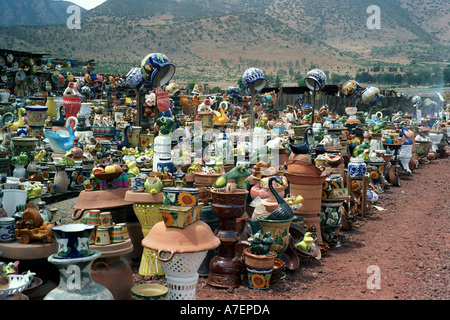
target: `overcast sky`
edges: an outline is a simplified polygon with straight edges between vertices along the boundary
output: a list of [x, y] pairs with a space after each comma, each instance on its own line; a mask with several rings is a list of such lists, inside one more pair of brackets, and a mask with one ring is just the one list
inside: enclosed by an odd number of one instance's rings
[[66, 0], [78, 5], [88, 10], [93, 8], [101, 4], [107, 0]]

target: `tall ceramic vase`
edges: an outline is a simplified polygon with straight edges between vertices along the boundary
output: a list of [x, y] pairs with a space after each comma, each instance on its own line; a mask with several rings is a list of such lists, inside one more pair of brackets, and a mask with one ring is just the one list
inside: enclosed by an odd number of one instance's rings
[[47, 108], [47, 116], [52, 118], [56, 118], [57, 116], [57, 106], [54, 97], [47, 97], [47, 100], [45, 105]]
[[321, 204], [320, 223], [323, 228], [327, 228], [334, 234], [340, 225], [341, 219], [341, 208], [345, 199], [323, 199]]
[[76, 118], [79, 111], [81, 107], [81, 99], [79, 96], [73, 95], [64, 95], [63, 98], [62, 104], [65, 108], [65, 116], [67, 120], [70, 117], [74, 117]]
[[54, 182], [56, 185], [56, 192], [59, 193], [63, 193], [67, 192], [69, 185], [69, 179], [66, 172], [66, 166], [63, 164], [57, 164], [56, 167], [56, 172], [54, 180]]
[[55, 254], [48, 257], [48, 261], [53, 264], [58, 268], [60, 275], [60, 279], [59, 286], [52, 290], [45, 296], [44, 300], [114, 300], [112, 293], [105, 287], [94, 282], [91, 276], [91, 268], [93, 261], [102, 255], [99, 251], [92, 250], [92, 254], [86, 257], [71, 259], [63, 259], [55, 258]]

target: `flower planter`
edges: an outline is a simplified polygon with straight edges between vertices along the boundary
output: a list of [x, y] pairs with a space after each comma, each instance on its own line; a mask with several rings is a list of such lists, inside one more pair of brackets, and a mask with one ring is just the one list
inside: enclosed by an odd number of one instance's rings
[[253, 289], [267, 290], [270, 286], [270, 282], [274, 265], [275, 260], [277, 255], [274, 251], [270, 251], [268, 255], [257, 255], [251, 253], [251, 248], [247, 248], [243, 250], [245, 264], [247, 268], [247, 273], [248, 277], [249, 287]]

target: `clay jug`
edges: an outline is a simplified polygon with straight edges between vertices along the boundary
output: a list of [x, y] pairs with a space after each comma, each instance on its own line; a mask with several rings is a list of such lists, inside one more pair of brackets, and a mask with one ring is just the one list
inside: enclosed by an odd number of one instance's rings
[[66, 172], [65, 167], [67, 167], [63, 164], [57, 164], [56, 167], [56, 173], [54, 178], [54, 182], [56, 185], [56, 192], [59, 193], [63, 193], [67, 192], [69, 184], [69, 179]]

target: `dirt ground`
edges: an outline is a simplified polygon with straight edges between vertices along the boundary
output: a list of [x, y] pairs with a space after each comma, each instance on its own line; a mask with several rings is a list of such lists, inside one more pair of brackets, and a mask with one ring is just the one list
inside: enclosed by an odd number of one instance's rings
[[[299, 268], [294, 271], [287, 270], [285, 278], [271, 285], [268, 291], [250, 289], [245, 275], [241, 286], [231, 289], [212, 287], [206, 283], [207, 277], [200, 277], [197, 286], [197, 300], [448, 300], [450, 296], [449, 286], [450, 246], [449, 226], [450, 202], [450, 159], [439, 159], [415, 169], [410, 177], [401, 179], [401, 187], [392, 186], [379, 195], [379, 200], [376, 204], [379, 209], [372, 207], [366, 219], [355, 221], [350, 231], [340, 231], [338, 236], [341, 246], [326, 251], [320, 260], [314, 259], [300, 262]], [[165, 283], [165, 277], [144, 277], [137, 273], [138, 267], [134, 266], [134, 275], [136, 283]]]
[[[449, 279], [450, 253], [450, 218], [450, 158], [435, 160], [414, 170], [410, 177], [401, 179], [401, 187], [391, 186], [379, 195], [379, 200], [376, 204], [381, 210], [372, 207], [366, 219], [355, 221], [350, 231], [340, 230], [338, 238], [342, 246], [325, 251], [320, 260], [314, 259], [300, 262], [299, 268], [294, 271], [286, 270], [285, 278], [271, 285], [268, 291], [249, 289], [245, 273], [241, 286], [231, 289], [212, 287], [206, 283], [207, 277], [199, 277], [196, 293], [197, 300], [251, 300], [256, 301], [283, 300], [450, 300]], [[133, 261], [132, 266], [135, 284], [146, 283], [155, 283], [166, 284], [164, 276], [143, 276], [138, 273], [139, 263]], [[52, 206], [60, 207], [60, 212], [70, 212], [76, 198]], [[378, 280], [374, 280], [377, 269], [379, 276]]]

